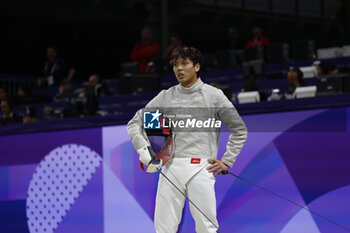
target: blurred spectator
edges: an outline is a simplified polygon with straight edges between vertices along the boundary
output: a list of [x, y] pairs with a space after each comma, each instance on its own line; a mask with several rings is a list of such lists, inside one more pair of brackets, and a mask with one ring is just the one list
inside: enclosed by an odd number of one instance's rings
[[47, 49], [47, 61], [45, 64], [43, 72], [43, 77], [39, 78], [37, 81], [38, 86], [40, 87], [47, 86], [51, 86], [60, 84], [64, 79], [70, 80], [74, 77], [75, 73], [75, 69], [70, 66], [65, 62], [57, 56], [57, 51], [55, 47], [51, 46], [50, 45]]
[[245, 79], [244, 82], [243, 86], [241, 90], [241, 92], [248, 92], [255, 91], [259, 91], [259, 88], [255, 81], [251, 79]]
[[74, 117], [79, 116], [77, 117], [82, 117], [94, 115], [97, 113], [99, 107], [98, 102], [98, 100], [94, 94], [88, 94], [85, 96], [81, 96], [73, 98], [72, 98], [70, 102], [69, 115]]
[[88, 85], [80, 95], [81, 96], [85, 96], [91, 94], [97, 97], [101, 97], [110, 96], [110, 94], [109, 90], [107, 86], [100, 82], [100, 78], [99, 75], [95, 74], [92, 74], [89, 78], [88, 83]]
[[146, 27], [142, 29], [141, 34], [141, 42], [140, 42], [134, 46], [131, 55], [131, 60], [139, 62], [139, 71], [142, 72], [153, 72], [154, 61], [153, 63], [153, 61], [160, 52], [160, 47], [158, 43], [153, 40], [153, 32], [151, 28], [150, 27]]
[[22, 122], [22, 118], [21, 117], [17, 115], [12, 112], [12, 104], [8, 99], [4, 99], [2, 100], [1, 101], [1, 106], [2, 116], [0, 120], [0, 124], [2, 125], [6, 125], [15, 123], [19, 123]]
[[221, 83], [217, 82], [212, 82], [208, 85], [210, 85], [219, 89], [223, 91], [224, 94], [231, 102], [232, 98], [232, 87], [229, 85], [222, 85]]
[[255, 81], [256, 80], [250, 79], [245, 79], [244, 82], [243, 86], [241, 90], [241, 92], [247, 92], [258, 91], [260, 96], [260, 100], [263, 101], [267, 100], [267, 94], [264, 92], [260, 91], [258, 86]]
[[0, 87], [0, 101], [4, 99], [7, 99], [8, 97], [8, 93], [6, 89], [2, 87]]
[[23, 123], [28, 123], [37, 121], [37, 112], [36, 107], [32, 106], [26, 106], [26, 115], [23, 119]]
[[74, 90], [72, 88], [71, 84], [69, 80], [63, 80], [59, 87], [59, 91], [55, 97], [54, 96], [54, 101], [58, 102], [61, 101], [66, 101], [75, 96]]
[[323, 74], [333, 75], [335, 74], [339, 74], [339, 70], [337, 66], [333, 64], [328, 63], [324, 63], [324, 62], [320, 64], [321, 68]]
[[163, 57], [164, 59], [169, 60], [175, 49], [183, 47], [182, 43], [182, 39], [177, 35], [172, 35], [170, 38], [170, 44], [167, 48]]
[[80, 111], [80, 117], [90, 116], [95, 115], [99, 108], [98, 99], [93, 95], [87, 95], [83, 100], [81, 103], [82, 103]]
[[29, 92], [29, 90], [23, 87], [19, 87], [17, 90], [17, 96], [24, 97], [22, 96], [27, 96]]
[[49, 105], [47, 107], [46, 105], [42, 111], [42, 119], [45, 120], [57, 119], [61, 119], [65, 117], [70, 117], [70, 115], [67, 109], [63, 107], [59, 108], [55, 108]]
[[20, 87], [17, 89], [16, 96], [14, 99], [14, 104], [16, 105], [27, 104], [34, 103], [35, 101], [34, 97], [33, 97], [28, 89], [23, 87]]
[[266, 46], [270, 45], [270, 41], [262, 34], [262, 29], [260, 27], [256, 26], [254, 26], [252, 30], [252, 38], [246, 42], [246, 48], [257, 47], [262, 46]]
[[17, 89], [16, 96], [14, 99], [14, 104], [16, 105], [27, 104], [34, 103], [35, 101], [35, 100], [28, 89], [24, 87], [20, 87]]
[[37, 103], [51, 102], [51, 101], [48, 97], [41, 95], [33, 95], [29, 89], [24, 87], [20, 87], [17, 89], [16, 96], [13, 101], [15, 105], [21, 105]]
[[340, 72], [339, 68], [336, 65], [329, 63], [319, 61], [315, 61], [314, 64], [315, 67], [316, 65], [317, 71], [318, 76], [325, 75], [330, 75], [339, 74]]
[[286, 94], [291, 95], [294, 93], [296, 88], [300, 86], [305, 86], [305, 82], [304, 80], [302, 71], [298, 68], [293, 68], [288, 72], [287, 76], [289, 85], [289, 87], [286, 93]]
[[[71, 117], [83, 117], [88, 116], [95, 115], [99, 108], [98, 103], [98, 97], [108, 96], [110, 93], [108, 89], [104, 84], [100, 83], [100, 77], [96, 74], [92, 74], [89, 78], [88, 82], [88, 86], [83, 89], [80, 89], [73, 91], [70, 86], [61, 85], [60, 91], [64, 94], [58, 95], [57, 100], [63, 100], [61, 99], [69, 100], [69, 111], [66, 113]], [[66, 98], [69, 97], [69, 99]]]
[[322, 71], [320, 66], [321, 62], [322, 61], [317, 61], [319, 60], [315, 61], [314, 60], [313, 65], [316, 67], [317, 71], [317, 76], [318, 76], [322, 75]]
[[350, 73], [350, 68], [349, 66], [339, 67], [337, 65], [329, 63], [319, 61], [315, 61], [314, 64], [316, 66], [317, 70], [318, 76], [323, 75], [335, 75], [341, 73]]

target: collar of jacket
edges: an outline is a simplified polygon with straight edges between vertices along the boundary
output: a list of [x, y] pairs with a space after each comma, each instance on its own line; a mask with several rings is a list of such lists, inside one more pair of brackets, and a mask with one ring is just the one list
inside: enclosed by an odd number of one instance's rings
[[186, 88], [184, 87], [180, 84], [178, 84], [178, 88], [180, 93], [189, 94], [193, 93], [199, 90], [203, 84], [204, 84], [200, 78], [199, 77], [195, 84], [193, 84], [190, 88]]

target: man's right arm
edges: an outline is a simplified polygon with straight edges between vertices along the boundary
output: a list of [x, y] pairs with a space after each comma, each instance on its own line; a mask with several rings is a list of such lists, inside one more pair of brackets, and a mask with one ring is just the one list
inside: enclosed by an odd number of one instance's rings
[[131, 138], [133, 145], [139, 155], [139, 159], [141, 163], [147, 166], [147, 168], [146, 172], [151, 173], [157, 172], [162, 166], [163, 162], [162, 160], [153, 160], [152, 149], [150, 146], [150, 143], [148, 139], [145, 131], [142, 126], [142, 109], [136, 113], [132, 120], [130, 120], [127, 126], [127, 130], [130, 138]]
[[[149, 139], [148, 141], [147, 135], [143, 127], [143, 109], [139, 109], [136, 113], [132, 119], [128, 122], [127, 127], [127, 131], [135, 149], [137, 150], [145, 146], [150, 146]], [[165, 91], [161, 91], [158, 95], [151, 100], [146, 106], [146, 108], [157, 108], [161, 107], [161, 103]]]
[[149, 146], [150, 144], [147, 138], [146, 132], [145, 131], [142, 126], [143, 124], [142, 120], [142, 116], [143, 110], [141, 109], [139, 110], [138, 110], [132, 119], [128, 122], [127, 127], [127, 131], [130, 138], [135, 149], [137, 150], [144, 146], [148, 145]]

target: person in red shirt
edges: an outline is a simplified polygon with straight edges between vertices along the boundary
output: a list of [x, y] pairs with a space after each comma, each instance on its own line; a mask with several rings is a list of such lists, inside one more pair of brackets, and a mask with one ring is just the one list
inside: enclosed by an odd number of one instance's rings
[[131, 55], [131, 60], [139, 62], [139, 72], [146, 73], [152, 72], [153, 70], [153, 60], [160, 52], [160, 47], [158, 43], [153, 40], [153, 33], [151, 28], [147, 27], [144, 27], [141, 32], [141, 36], [142, 40], [134, 46]]
[[246, 43], [246, 48], [257, 47], [262, 46], [266, 46], [270, 45], [270, 41], [265, 37], [264, 37], [262, 33], [262, 29], [260, 27], [256, 26], [254, 26], [252, 30], [253, 37]]
[[163, 56], [164, 59], [169, 60], [175, 50], [179, 48], [183, 48], [184, 46], [182, 44], [182, 39], [177, 35], [172, 35], [170, 38], [170, 43], [165, 52]]

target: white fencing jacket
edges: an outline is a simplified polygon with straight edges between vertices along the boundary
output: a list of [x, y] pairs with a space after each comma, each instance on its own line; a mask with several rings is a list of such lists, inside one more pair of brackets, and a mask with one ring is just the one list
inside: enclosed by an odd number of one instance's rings
[[[203, 112], [203, 108], [207, 113], [208, 117], [214, 117], [224, 123], [231, 133], [226, 147], [226, 151], [222, 157], [223, 162], [232, 167], [246, 140], [247, 136], [247, 128], [232, 103], [227, 98], [220, 89], [211, 86], [203, 83], [199, 78], [195, 84], [191, 88], [186, 88], [179, 84], [172, 87], [167, 90], [163, 90], [146, 105], [146, 109], [159, 109], [162, 114], [170, 114], [181, 112], [184, 114], [189, 113], [195, 117], [198, 108]], [[174, 147], [174, 152], [173, 159], [168, 162], [165, 168], [177, 167], [181, 168], [182, 165], [175, 164], [174, 160], [178, 161], [188, 162], [192, 158], [200, 158], [202, 162], [198, 166], [203, 167], [208, 158], [212, 158], [216, 159], [218, 151], [220, 129], [203, 130], [199, 132], [195, 130], [189, 131], [175, 130]], [[127, 131], [136, 150], [146, 145], [150, 145], [146, 134], [143, 128], [142, 110], [141, 108], [127, 124]], [[187, 173], [185, 181], [189, 179]], [[184, 108], [189, 110], [184, 112]]]

